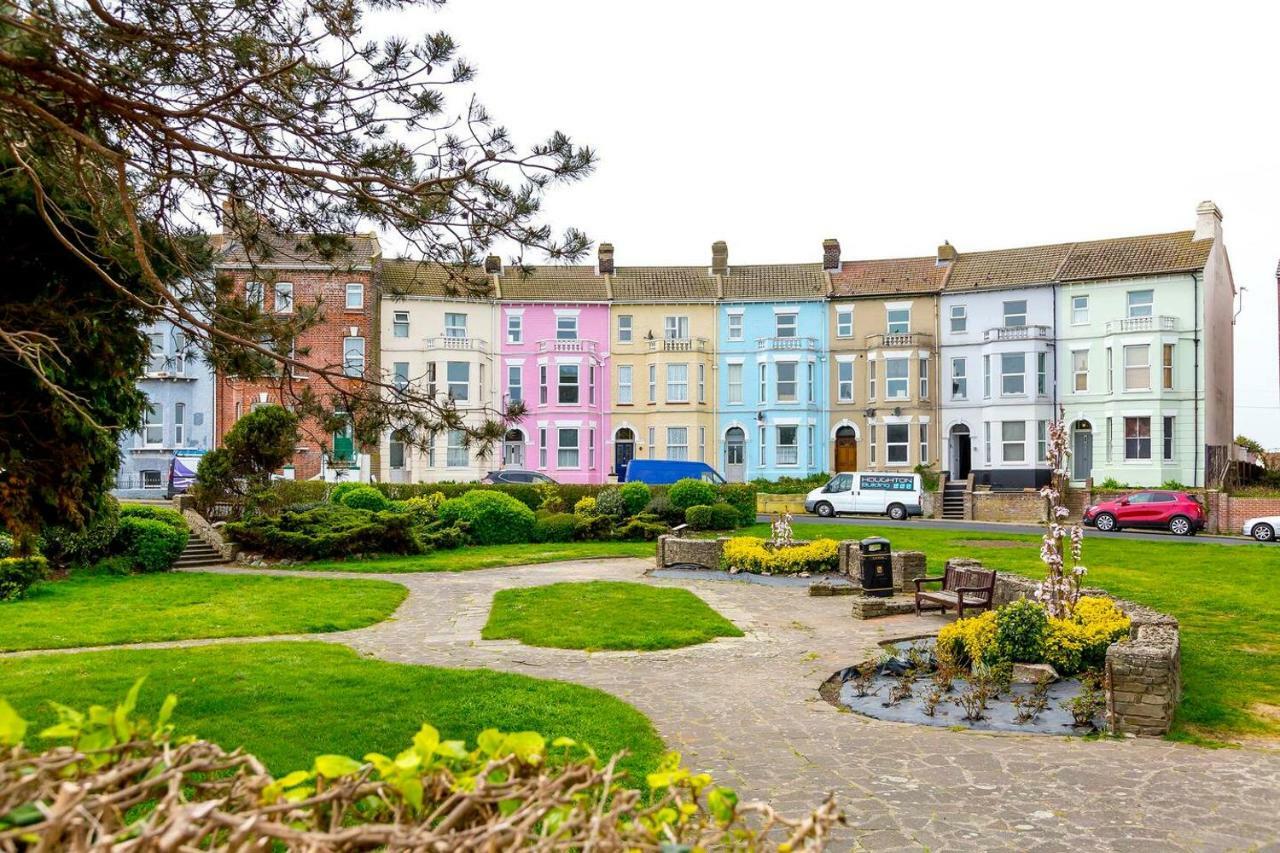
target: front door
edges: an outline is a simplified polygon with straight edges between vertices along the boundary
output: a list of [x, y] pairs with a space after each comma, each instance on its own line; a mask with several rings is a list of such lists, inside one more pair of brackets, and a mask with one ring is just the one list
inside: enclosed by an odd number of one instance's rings
[[966, 479], [971, 471], [971, 437], [969, 433], [952, 433], [952, 451], [953, 455], [951, 479]]
[[1092, 468], [1092, 430], [1088, 428], [1081, 429], [1078, 425], [1073, 435], [1073, 480], [1085, 480], [1090, 476]]
[[745, 433], [741, 428], [733, 427], [726, 432], [725, 465], [725, 477], [730, 482], [739, 483], [745, 481]]
[[525, 468], [525, 443], [523, 431], [518, 430], [509, 430], [504, 437], [503, 450], [503, 468]]
[[619, 479], [623, 477], [628, 463], [634, 458], [634, 435], [632, 431], [626, 428], [618, 430], [615, 439], [615, 452], [614, 473]]
[[836, 472], [849, 472], [857, 470], [857, 441], [853, 431], [847, 428], [843, 428], [836, 433], [835, 446], [834, 468]]

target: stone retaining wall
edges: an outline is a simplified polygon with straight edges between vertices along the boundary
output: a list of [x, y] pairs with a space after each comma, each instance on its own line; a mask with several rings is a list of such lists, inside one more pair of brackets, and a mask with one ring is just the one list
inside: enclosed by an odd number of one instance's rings
[[215, 528], [208, 520], [192, 509], [184, 508], [182, 513], [191, 531], [201, 538], [205, 543], [219, 552], [223, 559], [229, 562], [234, 561], [240, 553], [240, 546], [223, 538], [219, 529]]
[[[1107, 719], [1111, 732], [1161, 736], [1169, 731], [1181, 691], [1179, 626], [1175, 618], [1139, 604], [1111, 596], [1102, 589], [1084, 589], [1083, 594], [1112, 598], [1132, 621], [1128, 641], [1112, 644], [1107, 651], [1104, 676], [1107, 695]], [[1029, 579], [1001, 572], [997, 576], [994, 599], [998, 606], [1022, 597], [1033, 598], [1037, 583]]]
[[671, 535], [661, 535], [657, 541], [656, 567], [663, 568], [679, 564], [692, 564], [711, 569], [720, 569], [721, 559], [726, 538], [708, 539], [686, 539]]

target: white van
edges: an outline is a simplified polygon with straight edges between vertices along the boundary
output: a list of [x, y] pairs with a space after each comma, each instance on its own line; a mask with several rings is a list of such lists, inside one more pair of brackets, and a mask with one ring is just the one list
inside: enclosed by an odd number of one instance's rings
[[836, 474], [826, 485], [813, 490], [805, 497], [805, 510], [826, 518], [845, 513], [885, 514], [895, 521], [922, 515], [922, 482], [920, 474], [897, 474], [849, 472]]

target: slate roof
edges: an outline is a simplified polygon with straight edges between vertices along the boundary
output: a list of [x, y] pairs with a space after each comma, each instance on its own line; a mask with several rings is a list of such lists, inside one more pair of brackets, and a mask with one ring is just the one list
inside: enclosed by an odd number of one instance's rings
[[604, 277], [597, 274], [594, 266], [572, 266], [546, 265], [546, 266], [518, 268], [506, 266], [500, 279], [501, 298], [509, 300], [532, 299], [575, 302], [584, 301], [607, 301], [608, 296]]
[[1130, 277], [1188, 272], [1203, 269], [1214, 242], [1209, 239], [1194, 241], [1192, 230], [1169, 233], [960, 254], [946, 280], [946, 290], [1024, 286], [1044, 283]]
[[340, 270], [345, 269], [369, 268], [375, 259], [380, 257], [381, 251], [377, 236], [372, 234], [327, 235], [284, 234], [264, 234], [260, 246], [254, 245], [252, 260], [242, 241], [234, 235], [225, 235], [226, 243], [221, 252], [217, 264], [231, 266], [246, 266], [252, 263], [262, 266], [285, 267], [322, 267]]
[[616, 267], [611, 282], [615, 300], [714, 300], [717, 296], [716, 280], [709, 272], [707, 267], [680, 266], [656, 267]]
[[480, 267], [456, 268], [445, 268], [438, 264], [410, 259], [386, 259], [381, 263], [383, 296], [405, 295], [441, 297], [488, 297], [493, 295], [490, 277]]
[[751, 300], [758, 299], [819, 298], [826, 296], [827, 279], [820, 263], [806, 264], [789, 264], [730, 266], [728, 275], [723, 277], [724, 298], [728, 300], [741, 299]]
[[935, 293], [940, 289], [947, 267], [939, 267], [934, 256], [909, 258], [851, 261], [843, 262], [839, 271], [832, 271], [833, 296], [840, 297], [872, 296], [902, 294]]

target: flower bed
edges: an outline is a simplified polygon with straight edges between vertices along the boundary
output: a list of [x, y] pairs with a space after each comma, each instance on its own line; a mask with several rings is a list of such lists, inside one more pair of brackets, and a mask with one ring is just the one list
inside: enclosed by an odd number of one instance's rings
[[838, 567], [838, 544], [835, 540], [824, 539], [780, 545], [776, 545], [755, 537], [737, 537], [726, 540], [720, 558], [720, 567], [730, 571], [743, 571], [762, 574], [789, 574], [834, 572]]

